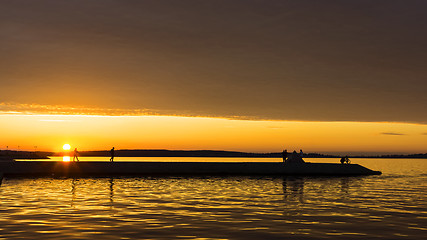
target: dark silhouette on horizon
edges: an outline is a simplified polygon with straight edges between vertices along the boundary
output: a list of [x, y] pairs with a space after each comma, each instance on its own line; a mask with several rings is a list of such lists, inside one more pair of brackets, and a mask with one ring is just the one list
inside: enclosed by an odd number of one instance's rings
[[77, 150], [77, 148], [74, 149], [73, 161], [77, 160], [78, 161], [79, 161], [78, 157], [78, 153], [79, 153]]
[[348, 156], [344, 156], [346, 157], [342, 157], [340, 160], [341, 164], [350, 164], [351, 161], [349, 160]]
[[[282, 158], [282, 152], [257, 153], [255, 152], [243, 152], [220, 150], [177, 150], [155, 149], [125, 149], [121, 150], [114, 150], [114, 157], [225, 157], [252, 158]], [[106, 150], [100, 151], [95, 150], [93, 151], [80, 151], [78, 156], [97, 157], [111, 157], [111, 153], [110, 150]], [[311, 157], [324, 158], [338, 158], [341, 156], [335, 155], [330, 155], [314, 153], [304, 153], [304, 157], [311, 158]], [[53, 156], [60, 156], [62, 153], [53, 153]], [[288, 151], [288, 158], [290, 154]]]
[[[127, 149], [123, 150], [115, 150], [115, 156], [122, 157], [229, 157], [252, 158], [282, 158], [282, 152], [259, 153], [251, 152], [242, 152], [218, 150], [176, 150], [156, 149], [158, 150], [150, 149]], [[28, 151], [20, 150], [22, 151], [10, 150], [0, 150], [0, 162], [16, 159], [49, 159], [49, 156], [62, 156], [64, 152], [32, 151]], [[419, 153], [415, 154], [394, 154], [372, 155], [351, 155], [352, 158], [408, 158], [427, 159], [427, 153]], [[93, 150], [95, 151], [79, 151], [79, 156], [90, 157], [111, 157], [111, 153], [110, 150], [99, 151]], [[340, 159], [344, 155], [335, 154], [337, 155], [316, 153], [304, 153], [303, 158], [336, 158]], [[288, 151], [288, 158], [290, 154]]]
[[114, 147], [112, 147], [112, 149], [110, 151], [111, 159], [110, 157], [110, 162], [113, 162], [114, 160]]
[[285, 151], [284, 149], [282, 153], [282, 157], [284, 164], [286, 161], [288, 153], [286, 148]]
[[286, 163], [305, 163], [305, 162], [302, 157], [302, 154], [300, 153], [298, 153], [294, 150], [291, 155], [287, 160]]

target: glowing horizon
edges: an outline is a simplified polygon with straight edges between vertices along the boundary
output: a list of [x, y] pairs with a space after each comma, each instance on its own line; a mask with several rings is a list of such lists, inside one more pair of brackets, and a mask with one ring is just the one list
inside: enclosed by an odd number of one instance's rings
[[427, 152], [424, 143], [427, 139], [427, 125], [406, 123], [364, 122], [331, 122], [309, 121], [247, 120], [201, 117], [161, 116], [105, 116], [83, 115], [27, 115], [1, 114], [0, 119], [1, 129], [4, 134], [0, 138], [1, 144], [0, 149], [5, 149], [8, 145], [10, 150], [19, 145], [21, 150], [33, 150], [37, 145], [37, 150], [60, 152], [65, 142], [73, 147], [77, 147], [79, 151], [102, 150], [107, 150], [114, 146], [118, 149], [160, 149], [183, 150], [223, 150], [253, 152], [278, 152], [285, 148], [290, 150], [303, 148], [305, 152], [318, 152], [322, 153], [341, 152], [372, 152], [395, 153], [412, 153]]

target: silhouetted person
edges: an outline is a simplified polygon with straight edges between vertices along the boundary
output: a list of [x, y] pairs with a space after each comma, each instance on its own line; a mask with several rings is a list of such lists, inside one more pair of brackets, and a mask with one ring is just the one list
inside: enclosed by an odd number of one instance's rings
[[303, 152], [301, 148], [300, 150], [300, 156], [302, 159], [303, 156]]
[[347, 155], [345, 158], [345, 163], [348, 164], [350, 163], [350, 161]]
[[346, 156], [344, 158], [343, 156], [340, 160], [341, 164], [349, 164], [350, 162], [349, 158]]
[[74, 149], [73, 161], [77, 160], [78, 161], [79, 161], [78, 157], [78, 153], [79, 153], [77, 150], [77, 148]]
[[290, 158], [289, 156], [286, 162], [289, 163], [305, 163], [300, 154], [299, 154], [294, 150], [291, 155]]
[[282, 154], [283, 162], [286, 162], [287, 157], [288, 153], [286, 148], [285, 150], [283, 150]]
[[110, 162], [113, 162], [114, 158], [114, 146], [110, 151], [111, 159], [110, 157]]

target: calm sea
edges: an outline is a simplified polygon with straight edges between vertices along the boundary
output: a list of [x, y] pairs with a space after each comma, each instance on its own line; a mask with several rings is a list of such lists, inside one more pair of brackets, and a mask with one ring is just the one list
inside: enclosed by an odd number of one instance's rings
[[[427, 234], [427, 159], [352, 159], [353, 162], [384, 173], [379, 176], [344, 177], [147, 177], [95, 178], [4, 178], [0, 189], [0, 239], [424, 239]], [[338, 159], [305, 159], [311, 162], [338, 162]], [[256, 161], [281, 161], [277, 159], [256, 159]], [[231, 161], [248, 161], [248, 159], [221, 159]], [[212, 161], [216, 159], [199, 159], [205, 161]], [[197, 159], [184, 159], [189, 162]]]

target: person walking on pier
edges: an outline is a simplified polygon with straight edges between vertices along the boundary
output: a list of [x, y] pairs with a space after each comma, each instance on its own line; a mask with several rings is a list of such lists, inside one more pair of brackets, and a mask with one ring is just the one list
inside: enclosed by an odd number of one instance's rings
[[113, 162], [114, 160], [114, 146], [110, 151], [111, 159], [110, 157], [110, 162]]
[[78, 153], [79, 153], [77, 150], [77, 148], [74, 149], [73, 162], [76, 160], [79, 161], [78, 157]]

